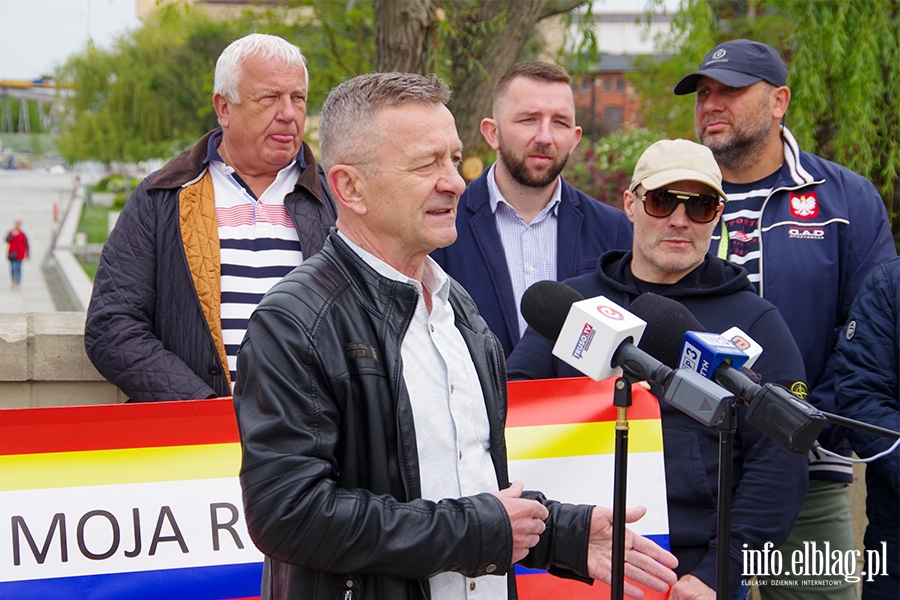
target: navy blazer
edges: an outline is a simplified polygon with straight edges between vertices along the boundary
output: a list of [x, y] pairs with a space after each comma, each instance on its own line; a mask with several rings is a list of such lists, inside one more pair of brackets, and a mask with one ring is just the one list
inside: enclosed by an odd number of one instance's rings
[[[436, 250], [430, 254], [449, 275], [462, 284], [475, 301], [480, 313], [494, 334], [499, 338], [507, 357], [521, 338], [518, 331], [518, 308], [515, 301], [504, 250], [490, 205], [487, 181], [488, 169], [471, 183], [460, 198], [457, 214], [457, 241], [448, 247]], [[561, 201], [558, 208], [557, 263], [557, 277], [559, 281], [597, 270], [597, 257], [610, 250], [630, 250], [632, 245], [632, 225], [623, 211], [605, 204], [584, 194], [560, 178], [562, 184]]]

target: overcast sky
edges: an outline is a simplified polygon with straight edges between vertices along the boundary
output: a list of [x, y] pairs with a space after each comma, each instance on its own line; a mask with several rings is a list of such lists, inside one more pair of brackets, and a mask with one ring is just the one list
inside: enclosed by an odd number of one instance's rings
[[84, 49], [90, 38], [100, 47], [109, 48], [115, 38], [129, 29], [139, 27], [141, 22], [136, 18], [136, 0], [0, 0], [0, 79], [33, 79], [45, 74], [52, 74], [55, 67], [64, 63], [68, 56]]
[[[72, 54], [83, 50], [90, 38], [100, 47], [109, 48], [115, 38], [130, 29], [139, 27], [141, 22], [136, 18], [136, 0], [0, 0], [0, 79], [34, 79], [46, 74], [50, 74]], [[595, 3], [596, 10], [610, 12], [629, 12], [641, 9], [645, 3], [640, 0], [601, 0]], [[679, 0], [665, 0], [670, 12], [677, 7]]]

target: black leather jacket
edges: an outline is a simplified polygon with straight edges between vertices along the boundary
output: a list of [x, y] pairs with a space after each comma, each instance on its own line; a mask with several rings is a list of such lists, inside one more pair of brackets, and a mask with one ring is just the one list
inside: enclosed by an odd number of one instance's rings
[[[257, 547], [267, 556], [261, 597], [284, 599], [419, 599], [429, 597], [428, 577], [451, 570], [470, 576], [509, 574], [510, 597], [515, 597], [509, 521], [499, 500], [488, 493], [436, 502], [421, 499], [413, 414], [402, 375], [401, 344], [417, 304], [417, 292], [412, 286], [379, 276], [333, 232], [322, 250], [273, 287], [252, 316], [238, 359], [238, 384], [233, 394], [244, 455], [240, 476], [247, 526]], [[461, 286], [453, 281], [450, 296], [458, 327], [470, 350], [483, 389], [491, 432], [490, 451], [500, 488], [508, 487], [504, 426], [506, 415], [506, 374], [501, 348]], [[546, 533], [527, 558], [527, 566], [585, 572], [590, 507], [559, 504], [533, 492], [529, 496], [545, 503], [551, 512]]]

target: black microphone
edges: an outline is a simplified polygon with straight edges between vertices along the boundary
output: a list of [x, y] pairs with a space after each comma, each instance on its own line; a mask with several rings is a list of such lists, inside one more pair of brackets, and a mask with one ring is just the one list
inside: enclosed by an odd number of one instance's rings
[[[641, 380], [664, 381], [673, 371], [660, 361], [637, 349], [632, 342], [634, 335], [639, 337], [643, 324], [624, 309], [602, 297], [593, 299], [584, 306], [575, 304], [585, 300], [581, 293], [566, 285], [552, 280], [544, 280], [536, 283], [528, 288], [523, 295], [521, 306], [523, 316], [531, 327], [548, 340], [556, 342], [553, 354], [588, 376], [600, 380], [617, 373], [616, 369], [624, 367], [627, 373]], [[631, 317], [632, 322], [628, 323], [626, 316]]]
[[579, 292], [564, 284], [549, 280], [536, 283], [527, 289], [522, 298], [522, 314], [533, 329], [547, 339], [554, 342], [553, 355], [596, 381], [617, 374], [619, 368], [635, 381], [651, 380], [663, 387], [663, 399], [704, 424], [711, 425], [719, 420], [725, 399], [731, 397], [729, 392], [698, 374], [684, 369], [674, 370], [656, 358], [635, 346], [633, 342], [635, 336], [639, 338], [646, 324], [628, 311], [602, 296], [585, 300]]
[[585, 298], [581, 293], [567, 285], [551, 280], [543, 280], [535, 283], [526, 289], [521, 300], [521, 312], [528, 325], [543, 337], [554, 342], [558, 338], [567, 317], [571, 305]]
[[[707, 374], [711, 379], [731, 392], [749, 407], [746, 417], [748, 422], [792, 452], [804, 454], [813, 446], [826, 421], [825, 416], [813, 406], [792, 394], [782, 386], [770, 383], [760, 386], [743, 373], [725, 361]], [[706, 331], [689, 311], [679, 302], [654, 294], [647, 293], [640, 296], [630, 306], [631, 311], [647, 321], [647, 332], [641, 341], [640, 348], [668, 365], [678, 367], [682, 342], [687, 331]]]

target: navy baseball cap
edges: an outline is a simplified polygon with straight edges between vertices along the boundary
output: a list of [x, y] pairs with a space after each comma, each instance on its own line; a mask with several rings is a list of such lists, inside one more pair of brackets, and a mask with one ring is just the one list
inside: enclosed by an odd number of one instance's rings
[[676, 85], [673, 92], [677, 95], [686, 95], [696, 91], [698, 81], [702, 77], [708, 77], [731, 87], [746, 87], [763, 79], [777, 87], [786, 86], [787, 68], [783, 60], [775, 49], [763, 43], [745, 39], [739, 39], [722, 43], [707, 54], [700, 65], [699, 70], [684, 76]]

